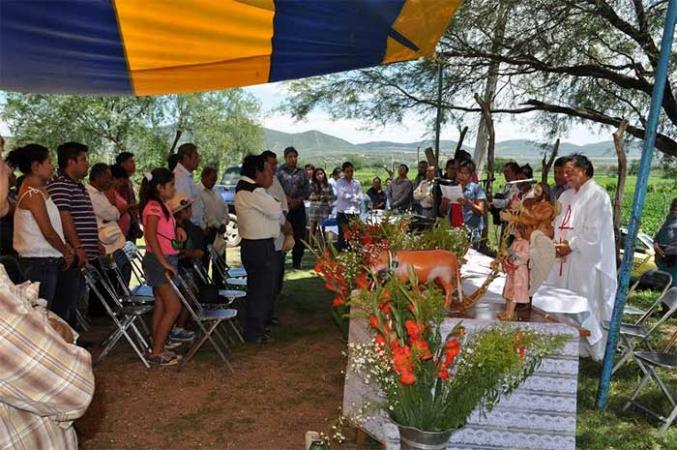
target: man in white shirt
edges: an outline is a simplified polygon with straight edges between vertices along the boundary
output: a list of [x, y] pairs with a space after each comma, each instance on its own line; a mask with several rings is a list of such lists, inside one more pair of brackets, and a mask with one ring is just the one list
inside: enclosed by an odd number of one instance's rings
[[611, 203], [607, 192], [593, 180], [594, 170], [590, 161], [584, 155], [574, 154], [565, 165], [565, 172], [570, 188], [560, 195], [561, 211], [555, 219], [555, 239], [557, 259], [546, 282], [549, 285], [570, 290], [588, 300], [589, 311], [575, 315], [582, 327], [588, 329], [591, 333], [581, 351], [583, 355], [587, 354], [598, 361], [603, 357], [606, 338], [600, 323], [610, 319], [617, 287], [614, 232], [613, 228]]
[[175, 184], [176, 192], [186, 195], [193, 200], [192, 209], [191, 222], [202, 229], [205, 230], [204, 211], [204, 205], [200, 195], [200, 190], [198, 186], [195, 182], [192, 174], [199, 165], [199, 155], [197, 147], [191, 143], [185, 143], [180, 146], [178, 150], [177, 155], [179, 161], [173, 171], [175, 178]]
[[434, 203], [433, 192], [436, 167], [434, 166], [427, 166], [425, 174], [425, 178], [420, 181], [413, 194], [414, 200], [417, 201], [420, 207], [420, 214], [428, 218], [433, 219], [436, 217], [433, 209]]
[[[274, 242], [278, 260], [278, 276], [275, 294], [276, 299], [282, 289], [284, 274], [284, 269], [286, 254], [283, 250], [283, 246], [285, 239], [284, 233], [281, 230]], [[274, 176], [271, 186], [266, 190], [272, 197], [279, 202], [286, 218], [289, 211], [286, 194], [277, 176]], [[261, 155], [265, 160], [274, 174], [277, 174], [277, 167], [278, 163], [276, 154], [270, 150], [266, 150]], [[268, 325], [279, 325], [279, 319], [274, 313], [274, 302], [268, 322]]]
[[358, 217], [361, 211], [361, 205], [364, 199], [364, 195], [359, 181], [353, 178], [354, 170], [352, 163], [346, 161], [342, 166], [344, 177], [338, 180], [336, 184], [337, 190], [337, 198], [336, 202], [337, 212], [337, 221], [339, 234], [337, 247], [340, 252], [346, 248], [346, 244], [343, 232], [344, 228], [348, 225], [351, 219]]
[[[204, 206], [204, 218], [206, 227], [205, 232], [205, 245], [212, 245], [217, 235], [225, 233], [229, 218], [228, 206], [220, 195], [212, 189], [217, 181], [217, 172], [215, 168], [207, 166], [202, 171], [200, 188], [200, 197]], [[214, 269], [212, 277], [215, 284], [220, 288], [224, 287], [223, 276]], [[205, 270], [209, 270], [210, 257], [209, 253], [205, 247], [203, 260], [202, 260]], [[225, 255], [221, 255], [221, 258], [225, 261]]]
[[[126, 242], [126, 237], [117, 223], [120, 218], [121, 211], [114, 205], [115, 195], [112, 189], [113, 185], [113, 180], [110, 167], [103, 163], [97, 163], [90, 169], [89, 178], [89, 183], [86, 188], [90, 198], [96, 218], [100, 243], [104, 246], [106, 256], [111, 254], [119, 269], [123, 280], [128, 284], [131, 278], [131, 266], [127, 257], [122, 249]], [[99, 301], [92, 297], [94, 293], [90, 293], [90, 299], [88, 308], [90, 315], [104, 315], [105, 313]], [[103, 271], [97, 260], [92, 263]]]
[[272, 185], [273, 174], [264, 157], [257, 155], [249, 155], [244, 158], [241, 171], [242, 176], [236, 187], [235, 207], [238, 218], [238, 227], [242, 240], [240, 245], [241, 259], [247, 274], [247, 288], [245, 334], [245, 341], [253, 343], [267, 343], [270, 339], [265, 330], [266, 322], [269, 317], [275, 292], [278, 268], [279, 264], [275, 250], [274, 241], [279, 235], [281, 229], [287, 234], [293, 233], [286, 221], [281, 204], [265, 191]]

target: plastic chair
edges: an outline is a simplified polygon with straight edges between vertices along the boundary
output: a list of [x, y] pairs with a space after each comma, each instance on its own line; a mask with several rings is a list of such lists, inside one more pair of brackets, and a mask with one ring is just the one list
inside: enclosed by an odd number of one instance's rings
[[[95, 362], [100, 362], [115, 346], [120, 339], [124, 336], [127, 341], [147, 369], [150, 367], [146, 359], [145, 354], [149, 347], [147, 342], [137, 326], [137, 320], [142, 320], [142, 316], [152, 311], [152, 306], [126, 306], [122, 304], [115, 291], [102, 275], [100, 271], [88, 264], [82, 269], [82, 273], [89, 288], [96, 294], [105, 310], [115, 324], [115, 328], [101, 344], [102, 350]], [[130, 328], [139, 342], [135, 342], [129, 332]]]
[[[659, 430], [659, 435], [663, 435], [672, 424], [677, 417], [677, 403], [674, 396], [660, 377], [656, 370], [656, 368], [672, 371], [677, 371], [677, 354], [673, 353], [668, 353], [674, 345], [677, 340], [677, 332], [675, 332], [668, 343], [661, 352], [644, 352], [646, 351], [635, 352], [635, 358], [641, 361], [646, 371], [644, 376], [637, 386], [628, 402], [624, 405], [623, 410], [625, 411], [632, 405], [646, 412], [664, 423]], [[637, 398], [640, 392], [651, 380], [655, 381], [663, 395], [667, 398], [672, 408], [671, 412], [666, 416], [637, 401]]]

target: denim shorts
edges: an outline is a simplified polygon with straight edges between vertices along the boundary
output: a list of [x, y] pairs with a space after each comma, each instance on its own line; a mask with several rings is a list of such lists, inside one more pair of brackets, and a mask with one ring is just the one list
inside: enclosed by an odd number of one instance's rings
[[[146, 281], [150, 287], [157, 287], [168, 283], [168, 282], [165, 276], [165, 270], [161, 265], [155, 255], [148, 250], [143, 257], [142, 264]], [[165, 258], [170, 265], [178, 272], [178, 255], [165, 255]]]

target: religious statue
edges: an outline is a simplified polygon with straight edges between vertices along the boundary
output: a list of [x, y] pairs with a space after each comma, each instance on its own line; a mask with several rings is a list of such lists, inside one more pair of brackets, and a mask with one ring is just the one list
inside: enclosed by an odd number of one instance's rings
[[529, 303], [529, 269], [528, 265], [530, 256], [530, 244], [526, 238], [526, 225], [523, 223], [516, 223], [513, 229], [513, 234], [514, 238], [507, 255], [502, 262], [503, 269], [506, 274], [506, 282], [503, 292], [503, 296], [506, 301], [506, 306], [504, 312], [498, 315], [499, 319], [504, 320], [514, 320], [515, 316], [516, 303], [526, 304]]

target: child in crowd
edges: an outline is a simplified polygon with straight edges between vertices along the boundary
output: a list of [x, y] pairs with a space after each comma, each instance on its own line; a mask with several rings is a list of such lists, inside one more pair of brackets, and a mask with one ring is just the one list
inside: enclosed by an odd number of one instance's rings
[[142, 264], [147, 282], [153, 289], [155, 299], [152, 326], [153, 343], [147, 360], [152, 364], [165, 365], [176, 365], [180, 359], [174, 352], [165, 349], [169, 333], [181, 310], [180, 301], [165, 277], [166, 271], [176, 276], [178, 272], [178, 258], [180, 245], [185, 239], [185, 233], [176, 231], [176, 222], [166, 202], [175, 195], [174, 174], [165, 168], [157, 168], [144, 175], [140, 192], [140, 205], [146, 245], [146, 250]]

